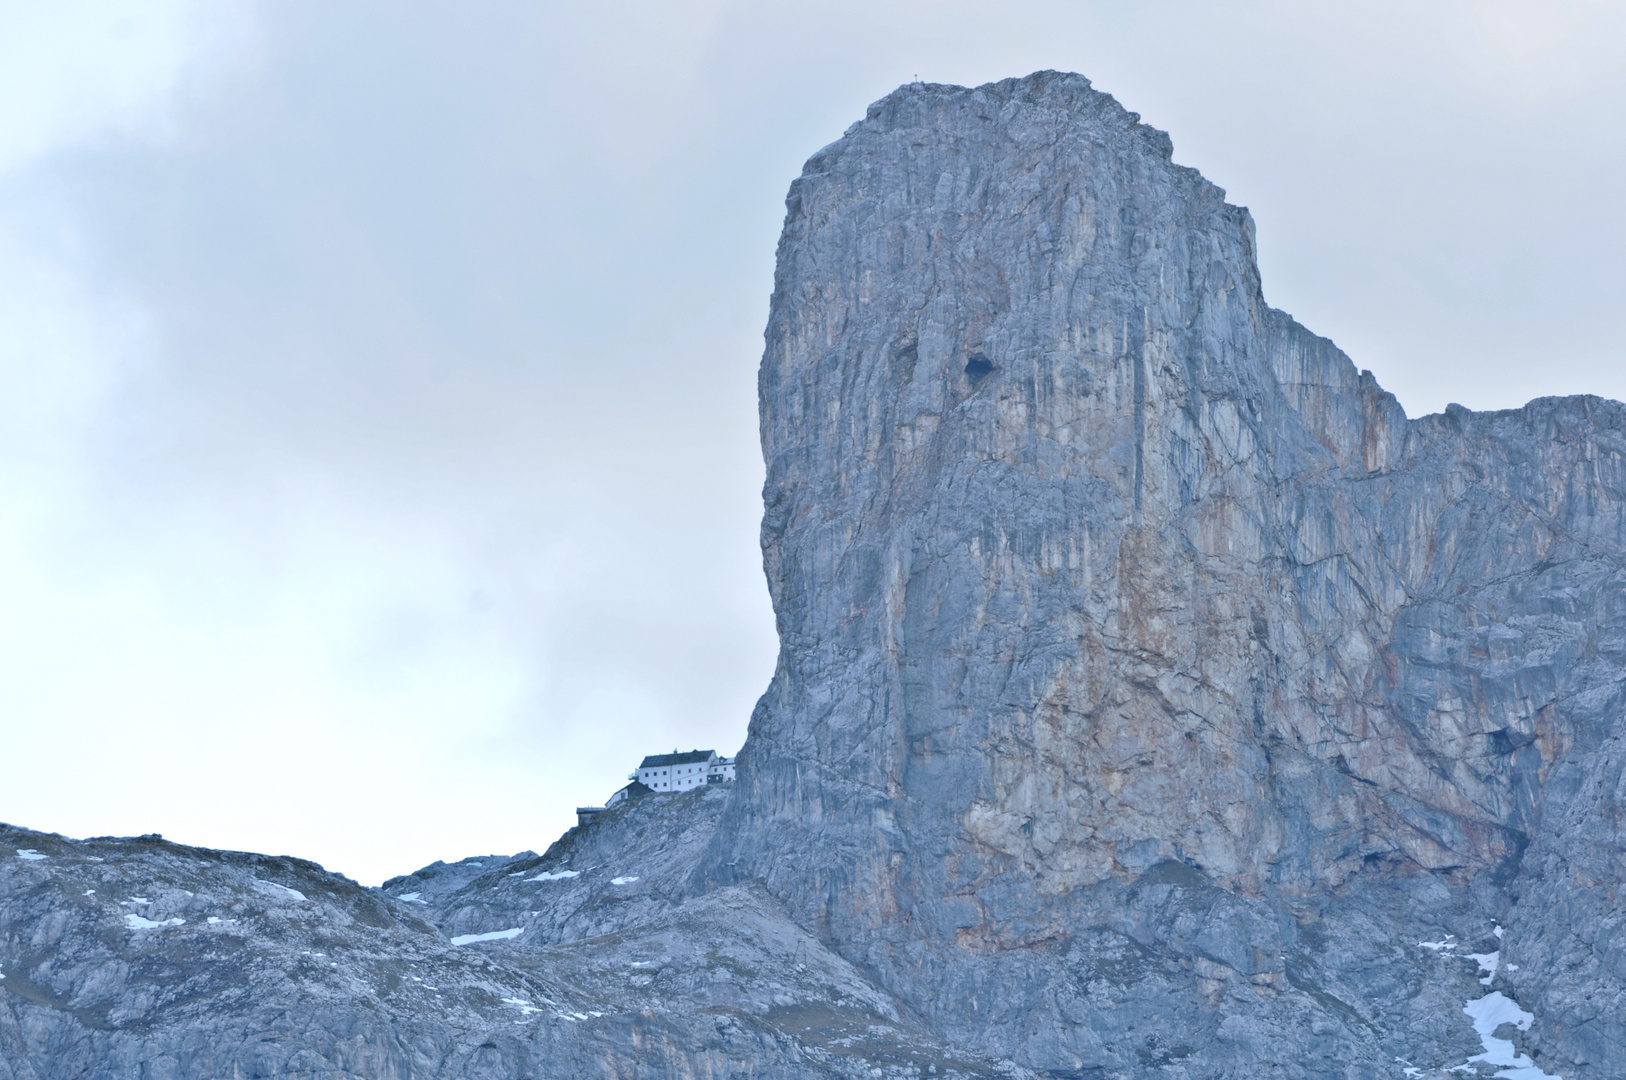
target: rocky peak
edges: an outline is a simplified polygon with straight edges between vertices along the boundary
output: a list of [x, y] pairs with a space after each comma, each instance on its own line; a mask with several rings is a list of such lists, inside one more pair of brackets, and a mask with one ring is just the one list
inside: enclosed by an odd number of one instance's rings
[[1263, 302], [1250, 216], [1192, 170], [1172, 163], [1170, 142], [1078, 76], [1047, 72], [980, 87], [904, 86], [811, 160], [790, 192], [759, 384], [766, 464], [763, 550], [783, 643], [777, 672], [753, 719], [737, 792], [714, 842], [714, 873], [759, 877], [802, 918], [944, 1023], [1029, 1025], [1034, 1001], [1018, 995], [1002, 1010], [945, 988], [977, 971], [994, 981], [1074, 937], [1150, 874], [1191, 875], [1289, 919], [1358, 891], [1513, 880], [1532, 846], [1554, 845], [1551, 777], [1599, 767], [1590, 751], [1617, 737], [1621, 656], [1598, 645], [1620, 633], [1623, 483], [1619, 404], [1559, 398], [1492, 415], [1457, 409], [1415, 421], [1334, 346]]

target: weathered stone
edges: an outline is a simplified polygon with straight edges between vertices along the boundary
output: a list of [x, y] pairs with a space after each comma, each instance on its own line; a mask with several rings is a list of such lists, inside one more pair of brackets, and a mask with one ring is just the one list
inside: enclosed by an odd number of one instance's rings
[[300, 860], [197, 849], [146, 839], [76, 840], [0, 827], [0, 1080], [52, 1080], [59, 1077], [409, 1077], [490, 1080], [559, 1076], [620, 1078], [777, 1076], [870, 1078], [874, 1068], [933, 1069], [934, 1075], [994, 1078], [996, 1064], [931, 1035], [841, 959], [786, 919], [757, 887], [735, 886], [687, 896], [682, 892], [727, 795], [716, 787], [610, 810], [564, 837], [548, 851], [435, 865], [373, 891]]
[[[766, 462], [764, 556], [783, 643], [778, 671], [753, 720], [736, 797], [713, 844], [716, 879], [759, 878], [804, 922], [950, 1036], [1042, 1069], [1151, 1067], [1131, 1036], [1134, 1010], [1114, 1005], [1078, 1022], [1059, 996], [1078, 936], [1117, 926], [1166, 964], [1163, 1016], [1194, 1049], [1188, 1074], [1311, 1075], [1322, 1051], [1364, 1068], [1391, 1062], [1427, 1017], [1394, 998], [1408, 978], [1378, 961], [1452, 909], [1476, 938], [1504, 918], [1520, 954], [1551, 945], [1585, 957], [1587, 989], [1616, 1005], [1624, 969], [1609, 912], [1623, 871], [1618, 795], [1626, 487], [1626, 409], [1595, 398], [1541, 399], [1520, 410], [1478, 415], [1459, 408], [1415, 421], [1336, 348], [1263, 301], [1249, 216], [1194, 171], [1172, 164], [1170, 141], [1075, 75], [1044, 73], [975, 89], [912, 85], [894, 93], [810, 162], [790, 194], [760, 384]], [[1567, 1065], [1626, 1059], [1618, 1007], [1565, 1012], [1578, 987], [1540, 1009], [1532, 1043]], [[1348, 987], [1347, 1011], [1294, 982], [1305, 925], [1354, 926], [1373, 908], [1384, 913], [1368, 954], [1325, 969]], [[1158, 875], [1190, 875], [1174, 905], [1144, 884]], [[1584, 913], [1587, 929], [1533, 925], [1556, 907]], [[1562, 975], [1544, 962], [1519, 990], [1538, 997]], [[1298, 1020], [1316, 1002], [1330, 1027], [1309, 1038]]]

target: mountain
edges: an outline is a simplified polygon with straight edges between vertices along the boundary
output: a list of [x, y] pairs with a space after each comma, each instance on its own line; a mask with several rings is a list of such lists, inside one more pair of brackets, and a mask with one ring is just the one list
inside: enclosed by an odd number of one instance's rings
[[810, 160], [789, 195], [761, 372], [765, 563], [782, 649], [730, 786], [630, 800], [568, 833], [544, 853], [439, 864], [371, 891], [299, 861], [180, 848], [155, 839], [76, 841], [18, 830], [0, 835], [0, 1080], [78, 1076], [705, 1077], [755, 1076], [1260, 1077], [1626, 1076], [1622, 689], [1626, 682], [1626, 405], [1585, 396], [1413, 418], [1337, 348], [1264, 303], [1250, 217], [1195, 171], [1173, 164], [1171, 141], [1077, 75], [1046, 72], [976, 88], [909, 84]]

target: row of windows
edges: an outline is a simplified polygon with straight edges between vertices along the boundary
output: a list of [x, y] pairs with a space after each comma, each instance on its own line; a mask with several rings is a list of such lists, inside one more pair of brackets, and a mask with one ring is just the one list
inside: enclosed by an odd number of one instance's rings
[[698, 786], [702, 781], [702, 776], [694, 775], [705, 771], [703, 767], [693, 767], [675, 770], [680, 774], [675, 781], [657, 780], [656, 777], [668, 777], [673, 770], [669, 769], [655, 770], [644, 770], [640, 779], [652, 788], [666, 788], [688, 784]]

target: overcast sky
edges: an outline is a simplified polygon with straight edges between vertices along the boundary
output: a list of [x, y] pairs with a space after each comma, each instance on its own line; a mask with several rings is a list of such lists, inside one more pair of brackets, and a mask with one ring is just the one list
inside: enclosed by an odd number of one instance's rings
[[0, 821], [78, 836], [159, 832], [182, 842], [304, 855], [371, 884], [439, 858], [543, 848], [573, 821], [573, 806], [603, 802], [643, 753], [697, 746], [736, 751], [776, 649], [756, 541], [759, 482], [754, 383], [785, 190], [803, 161], [902, 81], [978, 83], [1049, 67], [1079, 71], [1173, 137], [1176, 160], [1199, 168], [1256, 216], [1267, 299], [1338, 342], [1418, 416], [1451, 402], [1496, 409], [1555, 392], [1626, 397], [1621, 322], [1626, 219], [1626, 8], [1616, 3], [1093, 3], [987, 2], [316, 3], [159, 0], [97, 4], [0, 0]]

